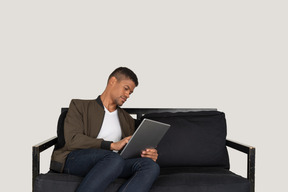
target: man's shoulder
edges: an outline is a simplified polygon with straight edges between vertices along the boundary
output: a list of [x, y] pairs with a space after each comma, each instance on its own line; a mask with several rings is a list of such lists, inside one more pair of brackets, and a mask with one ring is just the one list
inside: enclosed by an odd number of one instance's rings
[[95, 106], [97, 102], [96, 103], [96, 99], [72, 99], [70, 103], [70, 107], [72, 106], [76, 106], [77, 108], [81, 107], [79, 108], [86, 107], [84, 108], [91, 106]]
[[83, 103], [83, 104], [87, 103], [96, 102], [96, 99], [72, 99], [71, 102], [78, 103]]

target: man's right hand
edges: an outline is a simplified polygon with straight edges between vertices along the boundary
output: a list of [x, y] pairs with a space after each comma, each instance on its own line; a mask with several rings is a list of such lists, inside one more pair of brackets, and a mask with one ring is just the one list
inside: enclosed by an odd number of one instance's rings
[[129, 141], [132, 136], [128, 136], [130, 137], [126, 137], [119, 141], [114, 143], [111, 143], [110, 148], [111, 150], [120, 151]]

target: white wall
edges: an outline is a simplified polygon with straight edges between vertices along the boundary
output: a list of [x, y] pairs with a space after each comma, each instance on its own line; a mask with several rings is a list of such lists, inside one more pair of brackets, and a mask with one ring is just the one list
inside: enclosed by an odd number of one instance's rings
[[[226, 113], [228, 125], [228, 138], [256, 147], [256, 190], [260, 192], [272, 192], [278, 186], [278, 191], [282, 191], [286, 185], [287, 140], [283, 130], [287, 128], [287, 67], [288, 35], [287, 20], [287, 1], [181, 1], [164, 1], [0, 1], [0, 29], [1, 98], [0, 102], [1, 110], [1, 168], [5, 181], [1, 186], [9, 191], [31, 191], [32, 163], [32, 145], [56, 135], [56, 126], [60, 108], [68, 105], [71, 98], [96, 98], [104, 89], [108, 74], [118, 66], [128, 66], [138, 74], [140, 85], [124, 107], [214, 107]], [[233, 171], [245, 176], [245, 156], [230, 151]], [[42, 155], [42, 171], [47, 172], [51, 150]]]

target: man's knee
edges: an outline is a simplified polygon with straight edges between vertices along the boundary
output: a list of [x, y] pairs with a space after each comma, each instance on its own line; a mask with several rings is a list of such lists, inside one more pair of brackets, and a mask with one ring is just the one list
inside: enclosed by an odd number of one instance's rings
[[152, 166], [151, 170], [152, 168], [154, 172], [154, 174], [158, 176], [160, 173], [160, 167], [157, 163], [152, 160], [151, 159], [152, 163], [151, 161], [151, 168]]
[[115, 164], [118, 164], [122, 166], [123, 167], [125, 163], [124, 159], [117, 153], [113, 152], [110, 153], [106, 155], [108, 156], [104, 157], [107, 159], [111, 159]]
[[152, 174], [156, 176], [158, 176], [160, 173], [160, 168], [158, 164], [151, 159], [149, 158], [143, 158], [143, 164], [141, 165], [144, 165], [145, 169], [149, 170], [151, 173]]
[[124, 167], [125, 163], [124, 159], [118, 154], [114, 152], [106, 150], [103, 150], [102, 153], [103, 157], [95, 164], [96, 166], [99, 162], [102, 166], [105, 166], [108, 173], [109, 172], [115, 172], [120, 174], [122, 171]]

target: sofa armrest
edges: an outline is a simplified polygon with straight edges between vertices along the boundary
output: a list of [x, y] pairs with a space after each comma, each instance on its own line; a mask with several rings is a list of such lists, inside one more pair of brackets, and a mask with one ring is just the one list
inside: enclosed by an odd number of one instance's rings
[[250, 192], [254, 192], [255, 190], [255, 147], [250, 146], [242, 144], [239, 143], [228, 139], [226, 139], [226, 146], [244, 153], [247, 154], [247, 178], [250, 182], [251, 186], [250, 187]]
[[32, 156], [33, 154], [32, 161], [32, 180], [32, 188], [34, 188], [34, 182], [37, 176], [39, 175], [40, 171], [40, 153], [45, 150], [53, 146], [57, 143], [58, 138], [55, 136], [51, 138], [35, 145], [32, 148]]

